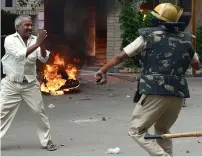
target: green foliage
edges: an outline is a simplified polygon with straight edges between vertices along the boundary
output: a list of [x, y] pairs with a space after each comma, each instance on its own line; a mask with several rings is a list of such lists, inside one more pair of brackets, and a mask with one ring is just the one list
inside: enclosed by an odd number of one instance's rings
[[[144, 18], [144, 14], [141, 13], [138, 8], [140, 7], [138, 6], [137, 5], [137, 1], [134, 1], [136, 2], [126, 7], [123, 7], [120, 14], [120, 20], [122, 33], [121, 38], [122, 38], [122, 42], [121, 49], [123, 48], [132, 42], [139, 36], [138, 29], [151, 26], [151, 15], [148, 11], [146, 14], [147, 15], [145, 19]], [[136, 66], [140, 66], [139, 63], [139, 56], [135, 56], [137, 57], [130, 58], [126, 60], [124, 66], [126, 67], [135, 68]], [[140, 5], [140, 0], [139, 3]]]
[[202, 60], [202, 26], [198, 26], [196, 34], [196, 51], [199, 55], [200, 56], [200, 60]]

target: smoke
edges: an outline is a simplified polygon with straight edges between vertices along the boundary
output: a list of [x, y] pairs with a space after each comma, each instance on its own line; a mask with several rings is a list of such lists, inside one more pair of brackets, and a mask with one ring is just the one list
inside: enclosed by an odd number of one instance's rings
[[[49, 40], [48, 44], [49, 48], [55, 52], [57, 51], [61, 53], [65, 56], [67, 60], [72, 60], [72, 58], [76, 58], [81, 60], [81, 64], [84, 64], [84, 62], [87, 58], [87, 44], [88, 40], [89, 18], [89, 10], [88, 12], [89, 7], [94, 6], [96, 9], [96, 18], [106, 18], [114, 9], [116, 4], [116, 0], [60, 0], [56, 1], [52, 0], [47, 4], [49, 4], [46, 10], [46, 17], [48, 14], [47, 23], [47, 28], [49, 35]], [[104, 24], [102, 20], [96, 20], [96, 28], [99, 28], [99, 30], [102, 30]]]

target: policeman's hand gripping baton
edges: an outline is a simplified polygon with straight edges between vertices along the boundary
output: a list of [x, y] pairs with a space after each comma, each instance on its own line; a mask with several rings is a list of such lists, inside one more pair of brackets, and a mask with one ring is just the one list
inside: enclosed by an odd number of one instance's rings
[[143, 138], [146, 139], [168, 139], [175, 138], [190, 137], [202, 137], [202, 132], [188, 132], [186, 133], [181, 133], [167, 134], [163, 134], [159, 135], [161, 134], [151, 135], [147, 135]]

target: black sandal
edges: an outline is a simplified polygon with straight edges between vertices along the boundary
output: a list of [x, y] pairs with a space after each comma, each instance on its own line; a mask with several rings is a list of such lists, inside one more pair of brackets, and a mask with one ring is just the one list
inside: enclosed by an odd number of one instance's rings
[[52, 141], [48, 141], [48, 143], [46, 147], [47, 150], [49, 151], [53, 151], [57, 150], [57, 146], [55, 144], [54, 145]]

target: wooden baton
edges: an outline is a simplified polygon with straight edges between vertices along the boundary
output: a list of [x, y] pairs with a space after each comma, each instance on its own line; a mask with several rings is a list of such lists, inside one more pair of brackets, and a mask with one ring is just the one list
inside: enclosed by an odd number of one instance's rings
[[179, 133], [169, 134], [165, 134], [159, 135], [161, 134], [151, 135], [147, 135], [143, 138], [146, 139], [166, 139], [175, 138], [190, 137], [202, 137], [202, 132], [189, 132], [187, 133]]

